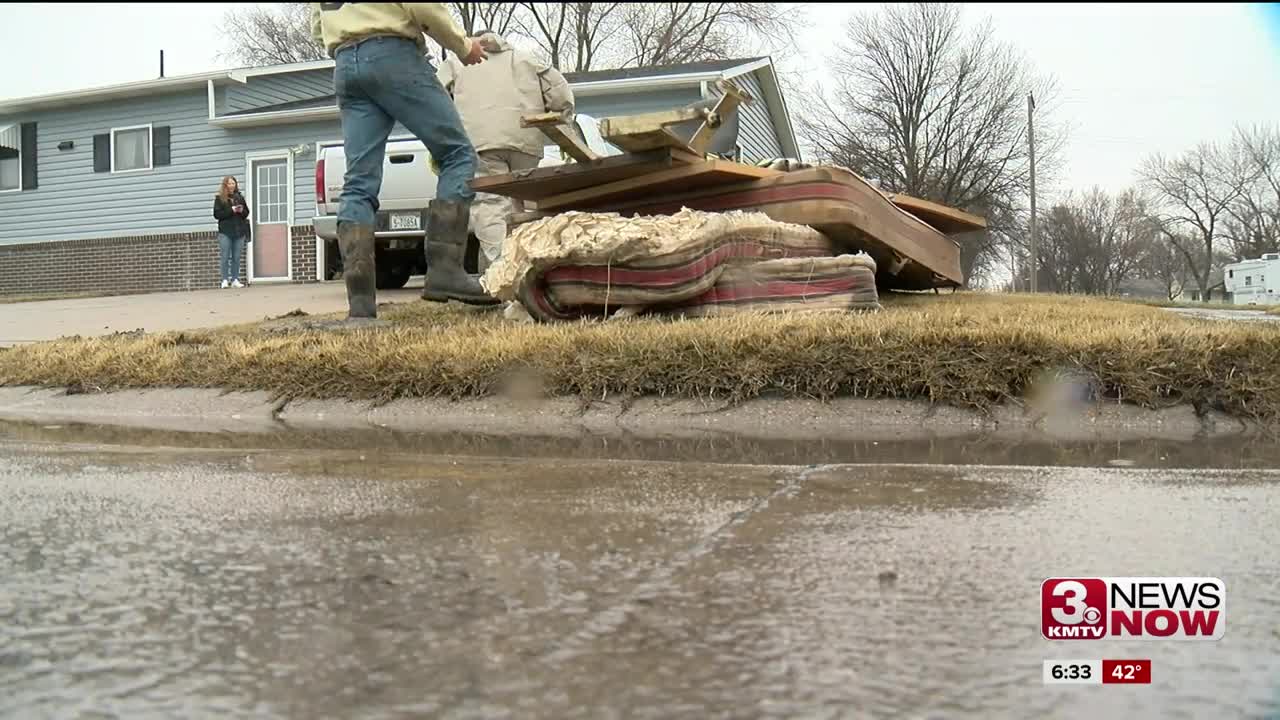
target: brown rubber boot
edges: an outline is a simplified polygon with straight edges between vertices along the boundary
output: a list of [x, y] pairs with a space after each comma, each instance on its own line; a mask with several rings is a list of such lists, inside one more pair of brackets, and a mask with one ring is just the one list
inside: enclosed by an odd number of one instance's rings
[[455, 200], [432, 200], [424, 215], [426, 230], [425, 250], [427, 269], [422, 297], [428, 301], [443, 302], [454, 300], [475, 305], [497, 305], [500, 301], [486, 293], [477, 278], [467, 273], [463, 267], [468, 230], [469, 203]]
[[375, 247], [373, 226], [339, 222], [338, 227], [338, 239], [343, 261], [343, 274], [346, 285], [349, 308], [348, 318], [375, 318], [377, 310], [376, 303]]

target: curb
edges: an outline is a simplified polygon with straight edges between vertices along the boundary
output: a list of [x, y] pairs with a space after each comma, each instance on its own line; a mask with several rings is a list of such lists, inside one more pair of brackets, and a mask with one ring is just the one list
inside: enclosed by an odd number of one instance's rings
[[455, 401], [444, 399], [397, 400], [382, 406], [347, 400], [301, 400], [275, 403], [266, 392], [226, 392], [213, 389], [170, 389], [68, 394], [66, 390], [28, 387], [0, 387], [0, 419], [23, 422], [67, 422], [195, 432], [275, 432], [289, 429], [332, 430], [377, 428], [420, 433], [462, 432], [531, 437], [610, 436], [640, 438], [734, 437], [800, 441], [831, 439], [900, 440], [915, 437], [950, 437], [979, 434], [993, 438], [1068, 441], [1101, 440], [1192, 440], [1209, 437], [1262, 435], [1266, 428], [1212, 411], [1202, 418], [1189, 405], [1153, 410], [1118, 404], [1080, 404], [1049, 415], [1033, 415], [1022, 407], [1002, 406], [988, 414], [918, 401], [841, 398], [830, 401], [785, 398], [760, 398], [732, 407], [712, 402], [654, 399], [587, 401], [573, 397], [524, 402], [498, 397]]

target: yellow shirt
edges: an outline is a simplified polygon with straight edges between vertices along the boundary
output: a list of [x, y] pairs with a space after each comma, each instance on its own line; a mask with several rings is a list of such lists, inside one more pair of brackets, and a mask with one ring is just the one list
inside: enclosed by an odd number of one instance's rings
[[460, 56], [466, 56], [470, 51], [470, 42], [464, 31], [453, 19], [445, 3], [385, 3], [347, 2], [320, 3], [312, 2], [311, 7], [311, 31], [314, 39], [325, 47], [328, 55], [332, 57], [340, 46], [370, 37], [381, 36], [401, 36], [416, 42], [425, 54], [427, 50], [423, 34], [429, 35], [443, 47]]

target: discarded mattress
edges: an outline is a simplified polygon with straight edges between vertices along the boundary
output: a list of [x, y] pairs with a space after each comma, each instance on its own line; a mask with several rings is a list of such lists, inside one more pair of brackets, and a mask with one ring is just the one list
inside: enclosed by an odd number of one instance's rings
[[770, 313], [800, 310], [804, 312], [845, 311], [852, 309], [879, 309], [875, 280], [875, 262], [869, 255], [860, 254], [813, 258], [793, 258], [725, 266], [714, 286], [709, 291], [668, 312], [689, 317], [704, 317], [749, 312]]
[[488, 292], [501, 299], [519, 301], [535, 320], [550, 321], [635, 313], [641, 310], [694, 317], [745, 312], [820, 311], [878, 308], [874, 261], [867, 255], [837, 255], [836, 247], [824, 234], [809, 227], [778, 222], [759, 212], [710, 213], [685, 209], [671, 215], [623, 217], [615, 213], [567, 212], [520, 225], [506, 238], [501, 259], [489, 267], [481, 281]]
[[655, 215], [672, 213], [684, 208], [716, 212], [735, 210], [760, 212], [779, 222], [807, 225], [821, 231], [836, 243], [838, 252], [866, 251], [878, 262], [881, 288], [913, 290], [961, 286], [964, 280], [960, 264], [960, 249], [957, 242], [916, 216], [896, 206], [887, 195], [850, 170], [838, 167], [821, 166], [801, 169], [750, 182], [672, 193], [663, 197], [608, 202], [597, 209], [620, 212], [625, 215]]

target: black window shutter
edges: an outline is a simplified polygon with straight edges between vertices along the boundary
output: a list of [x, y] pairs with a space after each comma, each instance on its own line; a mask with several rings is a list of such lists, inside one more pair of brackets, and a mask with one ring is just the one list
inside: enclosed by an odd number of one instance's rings
[[110, 172], [111, 168], [110, 145], [110, 133], [94, 135], [93, 139], [94, 153], [93, 164], [94, 172]]
[[32, 122], [21, 124], [21, 185], [24, 190], [34, 189], [38, 188], [37, 165], [37, 149], [36, 134], [37, 124]]
[[153, 166], [166, 166], [171, 164], [170, 139], [170, 126], [153, 127], [152, 133], [153, 147], [152, 159], [153, 161]]

